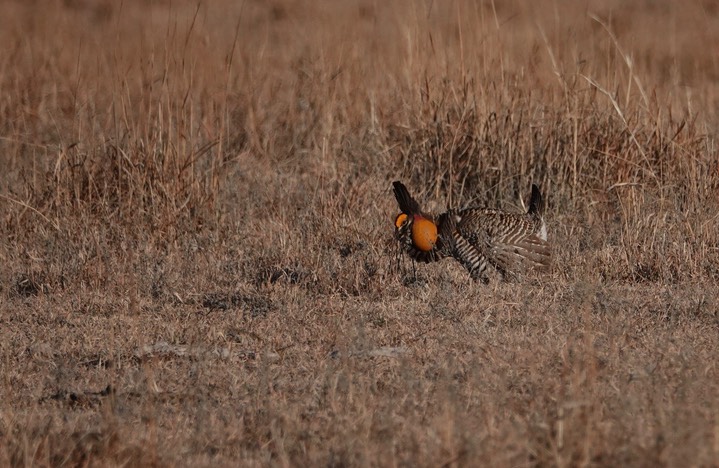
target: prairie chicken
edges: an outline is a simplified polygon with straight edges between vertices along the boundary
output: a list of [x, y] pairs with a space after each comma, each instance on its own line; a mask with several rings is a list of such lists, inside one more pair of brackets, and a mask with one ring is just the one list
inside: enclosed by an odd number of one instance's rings
[[536, 185], [532, 185], [532, 192], [527, 213], [519, 214], [496, 209], [473, 207], [456, 210], [451, 209], [436, 217], [422, 211], [420, 206], [401, 182], [395, 181], [392, 186], [401, 212], [395, 219], [395, 235], [406, 251], [415, 260], [426, 263], [436, 261], [446, 257], [452, 257], [459, 261], [475, 280], [487, 282], [487, 269], [490, 265], [502, 274], [505, 279], [509, 276], [515, 277], [527, 270], [546, 270], [551, 261], [551, 250], [547, 238], [546, 225], [543, 218], [544, 205], [541, 193]]

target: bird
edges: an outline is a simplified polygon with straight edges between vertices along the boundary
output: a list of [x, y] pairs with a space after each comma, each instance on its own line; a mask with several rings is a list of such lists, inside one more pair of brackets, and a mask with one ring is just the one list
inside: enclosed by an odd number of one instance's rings
[[392, 187], [401, 212], [395, 217], [395, 236], [409, 256], [418, 262], [429, 263], [451, 257], [458, 261], [468, 272], [473, 279], [487, 284], [489, 266], [499, 272], [505, 280], [519, 277], [529, 270], [547, 271], [551, 264], [551, 246], [547, 239], [547, 227], [543, 216], [544, 202], [540, 189], [533, 183], [527, 213], [514, 213], [503, 210], [475, 206], [459, 209], [450, 209], [437, 216], [425, 212], [400, 181], [394, 181]]

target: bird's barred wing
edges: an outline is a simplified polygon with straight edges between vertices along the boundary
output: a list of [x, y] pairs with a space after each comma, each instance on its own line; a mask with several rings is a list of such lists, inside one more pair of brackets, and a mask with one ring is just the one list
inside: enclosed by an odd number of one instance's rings
[[506, 272], [520, 272], [528, 269], [532, 269], [538, 271], [544, 271], [548, 270], [551, 264], [551, 249], [549, 243], [535, 234], [533, 234], [509, 243], [496, 242], [492, 245], [490, 258], [492, 262], [500, 271]]
[[464, 263], [468, 258], [474, 260], [473, 266], [484, 271], [487, 263], [491, 264], [504, 275], [516, 276], [516, 274], [528, 269], [545, 270], [549, 268], [551, 261], [551, 251], [549, 243], [538, 235], [536, 224], [525, 216], [490, 210], [477, 210], [471, 209], [459, 213], [460, 221], [457, 231], [474, 250], [477, 254], [470, 254], [465, 247], [465, 253], [461, 254], [460, 261]]
[[[519, 272], [529, 269], [541, 271], [549, 269], [551, 261], [551, 251], [550, 244], [542, 236], [545, 231], [542, 230], [543, 220], [535, 216], [536, 211], [528, 216], [520, 216], [503, 213], [499, 218], [499, 227], [490, 240], [491, 261], [499, 269], [505, 272]], [[532, 206], [536, 206], [535, 203], [542, 204], [541, 200], [537, 202], [533, 202]]]

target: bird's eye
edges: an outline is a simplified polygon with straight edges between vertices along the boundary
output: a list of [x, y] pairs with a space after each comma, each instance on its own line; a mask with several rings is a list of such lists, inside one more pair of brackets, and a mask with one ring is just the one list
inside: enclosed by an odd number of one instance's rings
[[395, 227], [398, 229], [402, 227], [407, 223], [408, 217], [405, 213], [401, 213], [396, 217], [395, 222]]

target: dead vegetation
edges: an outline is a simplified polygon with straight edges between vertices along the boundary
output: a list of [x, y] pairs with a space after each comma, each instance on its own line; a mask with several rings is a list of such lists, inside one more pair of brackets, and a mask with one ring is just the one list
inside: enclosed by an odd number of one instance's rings
[[[0, 8], [0, 163], [0, 466], [410, 465], [445, 466], [589, 465], [714, 466], [719, 458], [719, 314], [715, 291], [719, 277], [719, 161], [716, 144], [719, 63], [712, 47], [719, 39], [719, 8], [716, 2], [404, 2], [140, 2], [4, 2]], [[548, 197], [548, 220], [556, 258], [552, 274], [520, 283], [473, 284], [453, 262], [414, 267], [398, 258], [391, 231], [396, 208], [389, 186], [394, 179], [402, 179], [431, 209], [476, 203], [517, 210], [533, 181]]]

